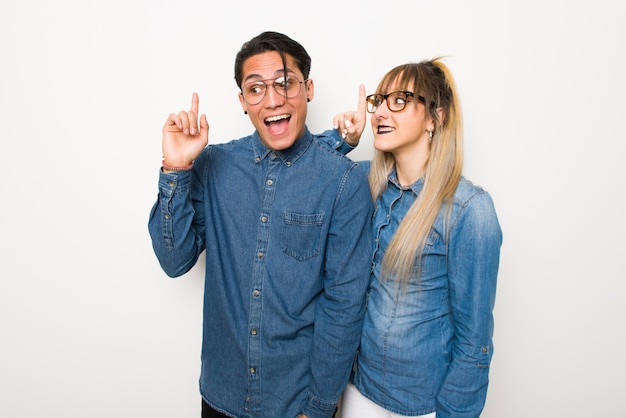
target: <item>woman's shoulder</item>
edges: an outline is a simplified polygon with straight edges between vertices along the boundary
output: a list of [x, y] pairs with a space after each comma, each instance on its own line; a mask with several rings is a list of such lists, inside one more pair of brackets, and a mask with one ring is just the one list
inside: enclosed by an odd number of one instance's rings
[[465, 208], [473, 202], [482, 206], [485, 204], [492, 206], [493, 204], [490, 194], [481, 186], [462, 176], [457, 187], [454, 198], [455, 203]]

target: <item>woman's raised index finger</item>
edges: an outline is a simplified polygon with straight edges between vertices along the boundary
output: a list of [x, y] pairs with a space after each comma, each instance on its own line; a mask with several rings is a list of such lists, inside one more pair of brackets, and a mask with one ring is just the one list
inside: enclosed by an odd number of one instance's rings
[[364, 84], [360, 84], [359, 89], [359, 97], [357, 107], [357, 112], [361, 114], [365, 114], [366, 110], [367, 103], [366, 100], [366, 90]]

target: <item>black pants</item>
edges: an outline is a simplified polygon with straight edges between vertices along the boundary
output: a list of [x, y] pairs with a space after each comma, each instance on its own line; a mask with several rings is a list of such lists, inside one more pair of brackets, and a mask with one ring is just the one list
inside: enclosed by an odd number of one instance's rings
[[[228, 416], [221, 413], [217, 411], [212, 408], [203, 400], [202, 401], [202, 413], [201, 418], [229, 418]], [[337, 412], [337, 407], [333, 416], [334, 417], [335, 417]]]
[[203, 400], [202, 401], [202, 413], [201, 418], [229, 418], [228, 416], [212, 408]]

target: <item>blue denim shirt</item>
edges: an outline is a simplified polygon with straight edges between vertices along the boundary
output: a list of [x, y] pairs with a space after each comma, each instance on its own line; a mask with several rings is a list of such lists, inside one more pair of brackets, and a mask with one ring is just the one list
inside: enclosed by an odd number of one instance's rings
[[400, 186], [394, 174], [390, 176], [388, 188], [375, 204], [375, 213], [372, 227], [376, 246], [373, 257], [373, 272], [370, 281], [366, 314], [359, 353], [352, 380], [363, 395], [389, 411], [404, 415], [421, 415], [436, 411], [436, 417], [478, 417], [483, 409], [487, 390], [489, 368], [493, 352], [493, 315], [502, 234], [492, 200], [488, 193], [463, 178], [457, 188], [446, 232], [444, 224], [445, 209], [441, 210], [427, 239], [421, 262], [421, 278], [411, 277], [406, 288], [398, 287], [395, 281], [381, 279], [381, 266], [384, 253], [394, 233], [423, 186], [421, 179], [405, 190]]
[[191, 270], [204, 250], [206, 257], [203, 333], [200, 384], [201, 395], [214, 409], [235, 417], [291, 418], [303, 413], [312, 418], [328, 418], [332, 416], [337, 400], [349, 378], [361, 332], [372, 247], [370, 224], [373, 207], [367, 182], [356, 163], [319, 142], [333, 143], [336, 130], [313, 136], [308, 130], [290, 149], [273, 152], [263, 144], [257, 133], [225, 144], [209, 145], [195, 162], [192, 171], [160, 174], [158, 198], [150, 214], [149, 229], [155, 253], [164, 271], [173, 278]]

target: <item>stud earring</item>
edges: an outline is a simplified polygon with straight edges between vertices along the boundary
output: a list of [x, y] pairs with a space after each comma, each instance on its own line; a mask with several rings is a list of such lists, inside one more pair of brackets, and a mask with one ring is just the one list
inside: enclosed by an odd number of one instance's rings
[[249, 113], [246, 111], [244, 111], [244, 114], [246, 115]]
[[433, 131], [429, 131], [429, 136], [428, 143], [431, 144], [433, 137]]

